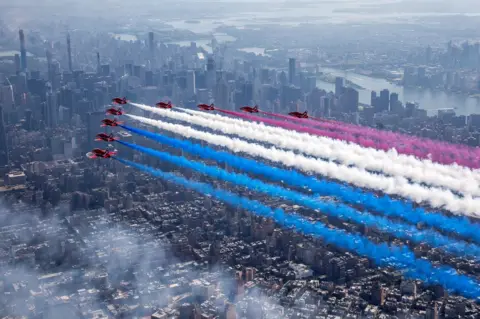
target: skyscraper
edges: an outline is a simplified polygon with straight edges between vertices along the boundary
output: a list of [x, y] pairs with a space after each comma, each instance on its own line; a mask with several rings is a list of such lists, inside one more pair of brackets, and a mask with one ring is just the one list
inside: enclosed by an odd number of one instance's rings
[[21, 72], [21, 61], [20, 56], [19, 54], [15, 54], [14, 59], [15, 63], [15, 67], [16, 73], [17, 74]]
[[285, 86], [280, 88], [280, 106], [281, 110], [279, 111], [285, 111], [290, 110], [293, 105], [291, 105], [297, 103], [298, 100], [302, 98], [302, 93], [300, 88], [292, 86]]
[[335, 82], [335, 94], [338, 98], [339, 97], [343, 94], [345, 87], [344, 82], [344, 78], [340, 77], [336, 77]]
[[186, 82], [186, 86], [188, 97], [189, 98], [190, 98], [195, 95], [196, 91], [195, 78], [195, 74], [194, 70], [188, 70], [187, 73]]
[[243, 95], [242, 101], [243, 99], [243, 105], [248, 105], [252, 103], [253, 101], [254, 95], [254, 91], [253, 83], [249, 81], [243, 85], [242, 91]]
[[261, 84], [265, 84], [269, 83], [269, 69], [264, 69], [266, 68], [262, 69], [261, 68], [260, 74], [260, 78]]
[[398, 93], [391, 93], [390, 96], [390, 110], [394, 108], [395, 106], [399, 101], [399, 97]]
[[54, 80], [53, 68], [52, 61], [52, 52], [51, 54], [50, 50], [46, 50], [47, 66], [48, 80], [53, 86]]
[[101, 72], [100, 54], [99, 52], [96, 53], [97, 59], [97, 73], [100, 74]]
[[413, 102], [407, 102], [405, 107], [406, 111], [406, 114], [404, 114], [408, 117], [412, 117], [415, 116], [416, 111], [418, 108], [418, 104], [417, 104]]
[[344, 93], [342, 97], [342, 108], [344, 112], [352, 113], [358, 111], [359, 97], [359, 92], [356, 90], [352, 88], [348, 87], [349, 88], [346, 88]]
[[425, 53], [425, 62], [428, 66], [430, 64], [432, 55], [432, 48], [429, 46], [427, 46]]
[[278, 82], [279, 82], [281, 86], [287, 86], [288, 82], [287, 84], [287, 76], [283, 70], [278, 76]]
[[57, 126], [58, 122], [58, 113], [57, 98], [55, 93], [50, 89], [47, 93], [46, 95], [46, 99], [44, 113], [44, 121], [47, 127], [55, 128]]
[[25, 39], [23, 30], [19, 30], [20, 47], [21, 63], [21, 67], [22, 71], [26, 71], [27, 67], [27, 59], [25, 45]]
[[208, 89], [213, 90], [215, 87], [216, 83], [216, 79], [215, 62], [213, 58], [208, 58], [207, 63], [206, 80]]
[[154, 38], [154, 34], [153, 32], [149, 32], [148, 34], [149, 38], [148, 41], [148, 45], [150, 54], [150, 58], [152, 63], [152, 66], [155, 59], [155, 51]]
[[323, 96], [320, 98], [320, 102], [321, 114], [328, 117], [331, 115], [331, 111], [332, 105], [331, 99], [327, 96]]
[[67, 47], [68, 59], [69, 71], [72, 72], [73, 72], [72, 64], [71, 47], [70, 35], [71, 34], [67, 33]]
[[5, 126], [3, 118], [3, 108], [0, 104], [0, 166], [7, 166], [8, 164], [8, 148], [5, 130]]
[[228, 86], [225, 80], [226, 79], [221, 78], [219, 82], [218, 82], [216, 86], [215, 103], [217, 104], [222, 108], [230, 109], [229, 101], [229, 97]]
[[377, 92], [375, 91], [371, 91], [371, 101], [370, 105], [373, 106], [375, 105], [377, 97]]
[[153, 49], [154, 35], [154, 33], [153, 32], [149, 32], [148, 34], [149, 38], [149, 42], [148, 43], [150, 44], [148, 44], [151, 51]]
[[377, 112], [389, 111], [390, 93], [388, 89], [385, 89], [380, 92], [380, 94], [378, 104], [376, 107], [375, 113], [376, 112]]
[[296, 68], [296, 62], [295, 58], [289, 58], [289, 70], [288, 74], [289, 80], [289, 84], [291, 85], [295, 84]]

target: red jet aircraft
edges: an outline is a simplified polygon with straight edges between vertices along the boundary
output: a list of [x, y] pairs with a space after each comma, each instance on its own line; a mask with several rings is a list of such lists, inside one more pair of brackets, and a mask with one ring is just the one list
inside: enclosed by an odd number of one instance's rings
[[95, 148], [90, 152], [86, 154], [87, 156], [88, 157], [92, 159], [97, 158], [110, 158], [115, 155], [117, 154], [116, 150], [114, 151], [104, 150], [97, 148]]
[[288, 113], [288, 115], [299, 118], [309, 118], [307, 111], [306, 111], [302, 113], [298, 112], [292, 112]]
[[213, 103], [209, 105], [207, 104], [200, 104], [196, 107], [198, 107], [203, 110], [207, 111], [211, 110], [215, 110], [214, 105]]
[[245, 106], [240, 108], [240, 110], [250, 113], [257, 113], [259, 112], [258, 107], [256, 104], [253, 108], [249, 106]]
[[113, 133], [112, 133], [109, 135], [108, 135], [104, 133], [100, 133], [96, 135], [96, 137], [95, 141], [103, 141], [110, 142], [115, 141], [118, 139], [113, 136]]
[[128, 103], [127, 99], [126, 98], [125, 96], [122, 100], [122, 98], [113, 98], [112, 101], [114, 103], [123, 105]]
[[107, 115], [123, 115], [123, 110], [121, 108], [115, 109], [117, 108], [109, 108], [106, 112]]
[[171, 101], [170, 101], [167, 103], [160, 101], [162, 102], [156, 103], [157, 108], [158, 107], [164, 109], [171, 109], [172, 107]]
[[105, 119], [101, 121], [102, 123], [101, 127], [112, 126], [118, 126], [119, 124], [123, 124], [123, 122], [117, 122], [117, 120], [115, 119], [113, 120], [109, 119]]

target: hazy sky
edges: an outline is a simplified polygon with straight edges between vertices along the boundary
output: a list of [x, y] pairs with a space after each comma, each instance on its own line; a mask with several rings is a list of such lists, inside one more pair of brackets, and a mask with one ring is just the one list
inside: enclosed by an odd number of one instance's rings
[[[283, 1], [273, 0], [211, 0], [207, 1], [191, 0], [134, 0], [130, 1], [116, 0], [17, 0], [13, 1], [0, 1], [0, 18], [7, 22], [11, 27], [16, 27], [28, 22], [39, 21], [65, 22], [80, 17], [87, 20], [91, 18], [97, 21], [121, 23], [138, 22], [147, 17], [157, 19], [164, 22], [168, 22], [174, 19], [202, 19], [206, 18], [219, 19], [251, 18], [252, 23], [254, 19], [288, 18], [334, 18], [342, 22], [354, 21], [363, 18], [373, 22], [392, 15], [400, 17], [463, 13], [473, 14], [480, 13], [480, 0], [333, 0], [287, 0]], [[90, 21], [85, 21], [86, 25], [91, 25]], [[244, 3], [252, 3], [250, 6]]]

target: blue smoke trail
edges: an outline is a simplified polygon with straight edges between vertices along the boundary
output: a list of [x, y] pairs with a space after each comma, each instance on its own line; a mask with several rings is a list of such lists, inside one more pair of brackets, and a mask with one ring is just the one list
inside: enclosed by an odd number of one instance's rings
[[373, 194], [364, 192], [360, 189], [324, 180], [319, 180], [313, 177], [304, 175], [294, 170], [287, 170], [274, 167], [249, 159], [244, 158], [222, 151], [217, 151], [209, 147], [204, 147], [186, 140], [180, 140], [153, 133], [124, 125], [119, 125], [123, 128], [129, 131], [146, 137], [163, 144], [182, 149], [187, 152], [193, 154], [198, 155], [205, 159], [211, 159], [221, 163], [226, 163], [232, 167], [246, 171], [265, 176], [275, 181], [283, 181], [291, 185], [310, 188], [314, 192], [337, 197], [348, 203], [361, 205], [368, 209], [384, 213], [389, 216], [401, 217], [414, 224], [422, 222], [429, 226], [432, 226], [442, 230], [459, 234], [466, 238], [470, 238], [480, 244], [480, 236], [479, 227], [471, 222], [467, 217], [450, 217], [438, 212], [428, 212], [421, 208], [413, 208], [411, 204], [396, 200], [392, 200], [389, 196], [377, 197]]
[[307, 235], [312, 235], [320, 238], [327, 243], [352, 251], [372, 259], [377, 265], [392, 266], [402, 269], [406, 277], [419, 279], [428, 284], [440, 284], [450, 291], [458, 293], [468, 298], [480, 299], [480, 283], [467, 276], [459, 275], [454, 269], [445, 266], [435, 267], [427, 261], [415, 258], [414, 254], [404, 246], [395, 246], [389, 247], [385, 244], [376, 244], [361, 236], [348, 233], [344, 231], [331, 229], [320, 223], [312, 223], [298, 215], [288, 214], [280, 209], [273, 209], [259, 202], [245, 198], [221, 189], [216, 189], [208, 184], [193, 181], [140, 164], [116, 157], [112, 157], [124, 164], [155, 176], [175, 183], [203, 194], [207, 194], [231, 205], [240, 206], [256, 215], [272, 219], [281, 226], [288, 228], [293, 228], [297, 231]]
[[209, 166], [202, 163], [194, 162], [180, 156], [176, 156], [149, 148], [119, 140], [117, 142], [130, 148], [186, 168], [196, 170], [204, 174], [255, 190], [269, 195], [275, 197], [283, 197], [302, 205], [318, 210], [329, 215], [356, 222], [367, 226], [376, 228], [384, 232], [388, 232], [399, 238], [411, 240], [417, 243], [425, 242], [432, 246], [442, 248], [448, 252], [462, 256], [469, 255], [480, 261], [480, 247], [451, 239], [436, 232], [431, 230], [421, 231], [414, 226], [399, 222], [392, 222], [388, 218], [380, 217], [365, 212], [363, 213], [343, 204], [334, 204], [320, 201], [313, 197], [309, 196], [277, 186], [271, 185], [251, 178], [245, 175], [228, 172], [215, 166]]

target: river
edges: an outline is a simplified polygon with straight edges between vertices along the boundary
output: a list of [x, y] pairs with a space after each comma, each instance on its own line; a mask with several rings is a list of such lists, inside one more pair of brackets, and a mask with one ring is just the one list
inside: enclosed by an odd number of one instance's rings
[[[205, 50], [210, 53], [212, 52], [211, 43], [213, 36], [219, 43], [234, 42], [236, 38], [227, 34], [223, 33], [213, 33], [210, 39], [195, 40], [187, 41], [181, 41], [165, 42], [165, 44], [176, 44], [180, 46], [190, 46], [192, 41], [196, 43], [197, 47], [201, 47]], [[137, 35], [127, 34], [112, 34], [114, 38], [124, 41], [134, 41], [138, 40]]]
[[[378, 95], [381, 90], [388, 89], [391, 93], [395, 92], [399, 94], [399, 100], [403, 102], [418, 102], [420, 108], [427, 110], [429, 115], [433, 115], [437, 113], [438, 109], [458, 107], [455, 111], [458, 115], [466, 115], [480, 113], [480, 99], [473, 98], [460, 94], [448, 93], [441, 91], [435, 91], [427, 89], [409, 88], [405, 88], [391, 83], [386, 80], [330, 68], [321, 68], [320, 71], [330, 73], [336, 76], [341, 76], [366, 89], [364, 90], [359, 90], [359, 99], [361, 103], [370, 104], [371, 100], [371, 90], [376, 91]], [[328, 91], [334, 91], [335, 85], [327, 82], [317, 81], [318, 87]]]
[[[20, 51], [13, 50], [10, 50], [6, 51], [0, 51], [0, 58], [7, 57], [12, 57], [16, 54], [19, 54], [20, 56]], [[31, 57], [33, 54], [29, 52], [26, 52], [27, 56]]]
[[[480, 99], [472, 98], [466, 95], [429, 90], [430, 89], [406, 88], [393, 84], [384, 79], [376, 78], [336, 69], [328, 68], [321, 68], [320, 71], [343, 77], [366, 89], [359, 91], [359, 99], [361, 103], [370, 104], [371, 100], [371, 90], [376, 91], [378, 95], [381, 90], [387, 89], [391, 92], [395, 92], [399, 94], [399, 100], [403, 102], [417, 102], [421, 108], [427, 110], [429, 115], [435, 115], [439, 109], [450, 108], [456, 107], [455, 112], [459, 115], [480, 114]], [[213, 34], [219, 43], [226, 42], [235, 41], [235, 38], [222, 33]], [[335, 84], [325, 82], [318, 80], [316, 85], [320, 88], [329, 91], [334, 91]], [[196, 40], [197, 45], [203, 47], [207, 52], [211, 52], [210, 44], [211, 40]], [[115, 37], [128, 41], [134, 41], [137, 37], [127, 34], [116, 34]], [[264, 48], [243, 48], [242, 51], [260, 54], [263, 52]], [[0, 56], [13, 56], [18, 51], [0, 51]], [[179, 41], [174, 43], [183, 46], [190, 45], [190, 41]]]
[[[412, 7], [409, 0], [346, 0], [326, 1], [302, 0], [290, 1], [264, 0], [260, 1], [250, 0], [247, 5], [238, 8], [238, 10], [223, 12], [221, 9], [204, 15], [199, 15], [195, 23], [182, 19], [175, 19], [162, 21], [177, 29], [185, 29], [197, 33], [207, 34], [214, 32], [216, 28], [223, 25], [241, 28], [250, 28], [265, 24], [288, 25], [294, 26], [304, 23], [322, 24], [363, 23], [367, 22], [372, 23], [411, 23], [417, 19], [436, 17], [438, 18], [456, 16], [463, 16], [467, 17], [480, 16], [480, 11], [478, 7], [471, 4], [471, 0], [455, 0], [455, 6], [449, 4], [450, 0], [436, 0], [444, 3], [433, 7], [427, 2], [418, 1], [419, 5]], [[214, 2], [218, 7], [229, 2], [239, 2], [234, 0], [218, 0]]]

